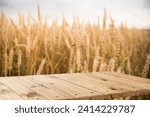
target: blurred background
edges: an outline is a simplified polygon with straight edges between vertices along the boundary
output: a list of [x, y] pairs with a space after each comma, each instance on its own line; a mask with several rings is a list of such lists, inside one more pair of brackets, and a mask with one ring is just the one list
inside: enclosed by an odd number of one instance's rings
[[[44, 17], [48, 16], [49, 21], [50, 23], [53, 19], [58, 18], [58, 20], [61, 20], [63, 15], [64, 15], [67, 20], [71, 23], [73, 19], [74, 16], [78, 16], [81, 21], [89, 21], [93, 23], [98, 21], [97, 20], [98, 16], [102, 19], [104, 8], [106, 8], [109, 17], [112, 13], [113, 20], [114, 19], [116, 24], [118, 25], [122, 22], [127, 23], [125, 24], [129, 27], [146, 28], [150, 28], [150, 0], [40, 0], [41, 12]], [[8, 16], [12, 18], [17, 20], [18, 18], [18, 11], [22, 12], [26, 17], [30, 11], [30, 13], [31, 13], [34, 18], [37, 17], [37, 8], [38, 0], [0, 0], [0, 10], [2, 11]]]

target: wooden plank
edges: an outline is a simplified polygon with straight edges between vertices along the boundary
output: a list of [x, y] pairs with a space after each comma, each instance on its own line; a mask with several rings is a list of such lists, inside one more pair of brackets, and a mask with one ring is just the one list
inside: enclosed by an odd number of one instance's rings
[[104, 73], [112, 75], [118, 77], [122, 78], [131, 79], [138, 82], [150, 85], [150, 80], [149, 79], [140, 77], [127, 74], [120, 73], [114, 72], [104, 72]]
[[145, 95], [149, 95], [150, 93], [150, 80], [144, 79], [145, 78], [134, 77], [127, 75], [115, 73], [105, 73], [107, 72], [101, 73], [94, 72], [92, 73], [79, 73], [63, 74], [45, 75], [16, 77], [2, 78], [0, 80], [0, 99], [124, 99], [127, 97], [133, 97]]
[[[65, 99], [65, 96], [62, 95], [54, 90], [54, 87], [53, 89], [49, 83], [50, 86], [48, 87], [43, 84], [43, 83], [40, 82], [36, 83], [38, 82], [34, 80], [33, 81], [34, 77], [30, 78], [32, 77], [23, 77], [25, 78], [15, 79], [16, 80], [27, 87], [31, 89], [37, 93], [41, 95], [42, 95], [48, 99], [57, 99], [62, 98], [60, 99]], [[38, 79], [41, 79], [42, 75], [41, 77], [38, 77]]]
[[4, 78], [6, 79], [2, 78], [0, 80], [1, 84], [2, 83], [8, 87], [16, 93], [18, 94], [16, 95], [18, 95], [24, 99], [37, 99], [35, 100], [42, 99], [46, 99], [46, 98], [38, 94], [32, 90], [28, 88], [14, 80], [14, 78]]
[[[88, 74], [80, 74], [84, 76], [82, 77], [86, 79], [84, 80], [91, 79], [96, 82], [98, 82], [102, 84], [108, 88], [108, 89], [115, 90], [118, 94], [119, 92], [119, 96], [124, 97], [126, 97], [130, 95], [136, 95], [136, 91], [139, 89], [136, 89], [130, 86], [127, 86], [124, 84], [119, 83], [113, 80], [109, 80], [105, 77], [102, 77], [98, 75], [98, 76], [94, 74], [90, 74], [92, 73]], [[113, 95], [112, 96], [113, 98], [117, 98]]]
[[[129, 82], [126, 78], [124, 83], [124, 79], [119, 79], [119, 81], [117, 77], [113, 77], [100, 73], [88, 73], [84, 74], [80, 73], [80, 74], [75, 73], [75, 74], [68, 75], [70, 74], [64, 74], [64, 76], [58, 75], [54, 75], [59, 77], [61, 77], [60, 78], [73, 83], [82, 85], [83, 86], [90, 89], [94, 89], [96, 91], [105, 94], [103, 95], [111, 94], [112, 98], [123, 97], [137, 95], [148, 93], [149, 93], [149, 87], [150, 85], [146, 85], [146, 86], [142, 84], [133, 82], [130, 85]], [[109, 83], [104, 82], [106, 81], [101, 81], [95, 80], [95, 77], [99, 77], [100, 75], [103, 79], [108, 81], [108, 79], [112, 81]], [[90, 77], [89, 78], [90, 74], [96, 75]], [[114, 91], [110, 91], [110, 89], [112, 90], [116, 90]], [[67, 77], [69, 78], [64, 78]]]
[[112, 82], [114, 81], [119, 83], [118, 84], [126, 85], [126, 87], [131, 87], [135, 89], [136, 90], [135, 93], [136, 95], [140, 95], [144, 94], [142, 95], [149, 93], [150, 93], [150, 84], [148, 84], [136, 81], [135, 79], [135, 81], [131, 79], [127, 79], [123, 77], [118, 77], [105, 73], [100, 73], [96, 72], [98, 73], [90, 73], [97, 76], [99, 76], [99, 78], [101, 78], [109, 80]]
[[100, 82], [97, 82], [91, 78], [90, 79], [88, 78], [85, 79], [84, 76], [81, 75], [76, 73], [77, 74], [71, 74], [70, 76], [70, 74], [54, 75], [55, 76], [59, 77], [61, 79], [76, 85], [79, 85], [80, 86], [88, 89], [91, 90], [101, 93], [105, 97], [110, 98], [108, 99], [112, 98], [112, 93], [114, 97], [117, 97], [121, 95], [121, 92], [116, 91], [112, 89], [110, 89], [106, 86]]
[[112, 83], [112, 84], [114, 85], [116, 84], [113, 84], [114, 82], [115, 83], [119, 85], [119, 87], [125, 86], [127, 89], [131, 89], [132, 91], [132, 89], [136, 90], [143, 89], [149, 89], [150, 87], [150, 85], [149, 85], [145, 83], [144, 84], [140, 82], [135, 81], [131, 79], [127, 79], [123, 77], [118, 77], [111, 75], [103, 73], [87, 73], [86, 76], [91, 76], [92, 78], [101, 80]]
[[[98, 74], [102, 76], [102, 75], [109, 79], [110, 78], [114, 78], [114, 80], [117, 80], [121, 82], [119, 83], [125, 83], [127, 85], [142, 89], [150, 89], [150, 84], [145, 83], [141, 82], [138, 81], [133, 79], [134, 78], [127, 78], [123, 76], [122, 77], [111, 74], [105, 73], [97, 73], [99, 72], [95, 73], [96, 74]], [[141, 80], [142, 82], [142, 79]]]
[[0, 100], [4, 100], [3, 99], [7, 100], [11, 100], [12, 98], [12, 100], [17, 99], [17, 100], [24, 99], [18, 95], [12, 90], [6, 86], [2, 83], [0, 83]]
[[[45, 75], [36, 77], [28, 78], [15, 79], [19, 81], [17, 82], [23, 83], [23, 84], [28, 86], [28, 87], [42, 95], [43, 95], [48, 98], [57, 99], [90, 99], [97, 96], [98, 95], [100, 95], [100, 93], [95, 92], [85, 88], [69, 83], [56, 77]], [[54, 92], [53, 93], [49, 93], [49, 94], [43, 92], [43, 89], [42, 92], [40, 92], [36, 89], [34, 89], [38, 86], [36, 85], [40, 86], [39, 85], [43, 87], [45, 87], [49, 90]]]

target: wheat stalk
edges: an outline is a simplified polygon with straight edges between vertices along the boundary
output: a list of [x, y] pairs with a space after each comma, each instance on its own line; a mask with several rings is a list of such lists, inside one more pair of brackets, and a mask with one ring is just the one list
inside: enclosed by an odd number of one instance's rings
[[38, 19], [41, 25], [41, 15], [40, 4], [40, 0], [38, 0]]
[[12, 65], [13, 63], [14, 51], [12, 47], [9, 53], [9, 59], [8, 66], [9, 74], [10, 76], [10, 72], [12, 71]]
[[107, 67], [107, 71], [114, 72], [115, 70], [115, 59], [113, 58], [111, 58]]
[[93, 63], [93, 72], [96, 72], [98, 70], [99, 64], [99, 47], [97, 47], [95, 51], [95, 57]]
[[4, 30], [3, 34], [4, 44], [4, 76], [7, 76], [7, 72], [8, 62], [7, 61], [8, 57], [7, 53], [8, 45], [8, 26], [6, 22], [4, 22], [3, 32]]
[[106, 29], [106, 22], [107, 16], [106, 9], [104, 9], [104, 13], [103, 22], [103, 31], [107, 30]]
[[150, 67], [150, 54], [148, 54], [146, 60], [146, 64], [145, 62], [144, 68], [142, 72], [142, 77], [146, 78], [147, 76], [148, 71]]
[[18, 68], [18, 77], [20, 74], [20, 69], [22, 61], [22, 53], [20, 49], [18, 49], [18, 60], [17, 64]]
[[37, 71], [36, 75], [40, 75], [41, 74], [43, 69], [46, 62], [46, 59], [43, 59]]
[[104, 60], [104, 58], [101, 58], [99, 70], [99, 72], [103, 72], [107, 71], [107, 64]]

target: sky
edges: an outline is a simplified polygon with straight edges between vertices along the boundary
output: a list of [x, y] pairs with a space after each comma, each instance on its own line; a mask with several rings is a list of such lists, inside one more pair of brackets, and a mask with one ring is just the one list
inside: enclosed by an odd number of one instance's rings
[[[61, 20], [63, 15], [64, 15], [66, 19], [70, 22], [72, 21], [74, 16], [78, 16], [81, 20], [81, 21], [85, 21], [96, 22], [98, 18], [98, 17], [102, 20], [104, 9], [105, 7], [109, 18], [110, 14], [111, 15], [117, 25], [118, 25], [122, 22], [126, 23], [129, 27], [148, 28], [150, 28], [150, 0], [40, 0], [40, 3], [42, 15], [44, 17], [48, 16], [49, 21], [51, 21], [57, 17], [57, 19]], [[0, 10], [2, 11], [8, 16], [14, 19], [18, 18], [18, 12], [20, 11], [24, 13], [27, 17], [27, 15], [30, 11], [33, 17], [37, 17], [37, 8], [38, 0], [0, 0]]]

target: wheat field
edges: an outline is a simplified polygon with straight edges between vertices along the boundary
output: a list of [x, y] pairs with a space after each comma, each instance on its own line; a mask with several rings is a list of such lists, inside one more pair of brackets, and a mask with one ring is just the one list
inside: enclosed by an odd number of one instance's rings
[[[1, 11], [0, 18], [0, 76], [15, 76], [47, 74], [58, 74], [62, 73], [75, 72], [103, 72], [107, 71], [112, 72], [116, 72], [135, 75], [150, 78], [150, 31], [146, 29], [128, 28], [123, 22], [120, 26], [116, 26], [113, 18], [108, 18], [105, 10], [103, 19], [99, 19], [97, 23], [93, 24], [89, 22], [83, 23], [80, 22], [79, 18], [74, 18], [73, 25], [69, 24], [67, 20], [63, 16], [61, 25], [58, 24], [58, 20], [56, 18], [49, 26], [47, 22], [48, 19], [42, 17], [39, 5], [38, 8], [38, 20], [35, 20], [30, 14], [26, 19], [20, 12], [19, 19], [19, 23], [18, 23], [7, 16]], [[111, 22], [108, 24], [105, 19], [109, 19]], [[102, 25], [99, 23], [102, 22]]]

